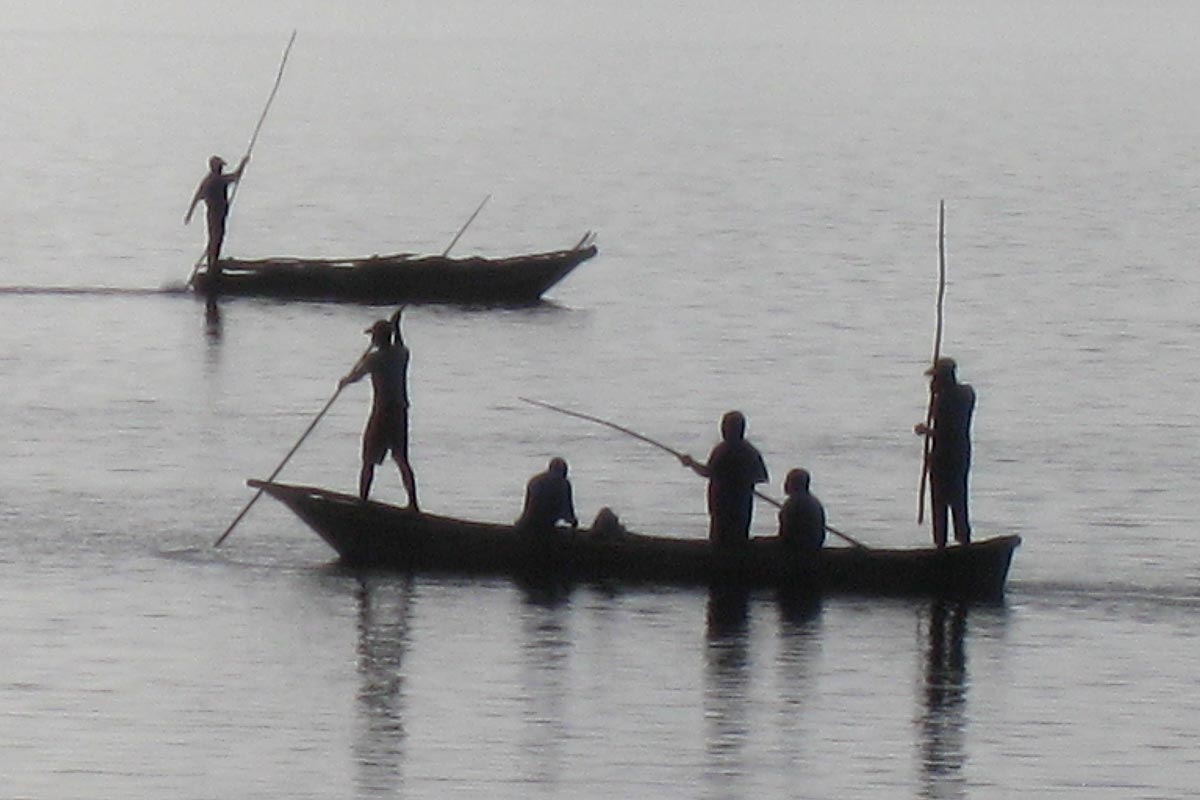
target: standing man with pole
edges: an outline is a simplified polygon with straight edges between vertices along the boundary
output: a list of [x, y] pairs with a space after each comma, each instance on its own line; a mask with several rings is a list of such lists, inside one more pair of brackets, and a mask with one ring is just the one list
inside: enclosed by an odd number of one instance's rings
[[[222, 172], [226, 162], [217, 155], [210, 159], [210, 172], [200, 184], [185, 217], [185, 224], [189, 223], [194, 209], [200, 199], [205, 199], [208, 213], [208, 244], [205, 256], [196, 262], [186, 285], [192, 287], [201, 262], [207, 262], [207, 304], [209, 312], [215, 312], [220, 280], [219, 260], [229, 208], [237, 191], [237, 186], [279, 88], [289, 56], [297, 34], [294, 30], [283, 53], [274, 84], [253, 132], [244, 157], [235, 171], [227, 175]], [[232, 191], [227, 190], [232, 185]]]
[[746, 420], [742, 412], [730, 411], [723, 416], [720, 425], [722, 441], [714, 447], [705, 463], [696, 462], [690, 455], [679, 455], [680, 463], [708, 480], [707, 502], [710, 515], [710, 542], [716, 547], [727, 551], [740, 549], [748, 544], [755, 492], [755, 484], [768, 481], [768, 473], [760, 452], [745, 438]]
[[374, 393], [372, 408], [362, 439], [362, 465], [359, 482], [359, 496], [365, 502], [368, 498], [377, 465], [382, 463], [389, 451], [397, 464], [409, 500], [408, 508], [419, 512], [414, 474], [409, 461], [407, 371], [411, 353], [403, 342], [400, 329], [401, 306], [389, 320], [379, 320], [364, 331], [372, 337], [373, 349], [364, 355], [349, 373], [338, 382], [338, 391], [370, 373]]
[[970, 427], [977, 396], [971, 386], [957, 381], [955, 360], [948, 357], [939, 357], [934, 365], [924, 373], [931, 376], [931, 423], [918, 423], [914, 429], [918, 435], [925, 436], [932, 442], [928, 462], [933, 539], [938, 549], [947, 545], [948, 514], [953, 517], [955, 540], [961, 544], [970, 543], [970, 525], [968, 511], [968, 476], [971, 459]]
[[209, 172], [199, 184], [184, 219], [185, 225], [189, 224], [197, 204], [203, 199], [207, 208], [207, 232], [208, 238], [206, 251], [207, 285], [207, 303], [210, 308], [214, 307], [220, 291], [221, 270], [219, 260], [226, 229], [226, 221], [230, 206], [229, 187], [238, 182], [250, 157], [247, 153], [232, 173], [223, 173], [226, 163], [220, 156], [214, 155], [209, 160]]

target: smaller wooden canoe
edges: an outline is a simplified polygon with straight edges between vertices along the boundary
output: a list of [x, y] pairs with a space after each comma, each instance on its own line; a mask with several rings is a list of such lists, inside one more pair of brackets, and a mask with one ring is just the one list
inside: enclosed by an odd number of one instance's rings
[[904, 596], [908, 595], [941, 596], [974, 599], [1002, 598], [1011, 560], [1021, 538], [1009, 535], [961, 546], [902, 549], [827, 548], [802, 563], [787, 556], [776, 537], [756, 537], [745, 551], [735, 555], [715, 552], [706, 539], [661, 537], [625, 532], [604, 536], [584, 530], [546, 538], [521, 533], [510, 525], [469, 521], [417, 512], [318, 488], [250, 480], [249, 485], [263, 490], [292, 510], [337, 552], [342, 562], [352, 567], [505, 576], [530, 579], [707, 585], [728, 584], [816, 594], [835, 592]]
[[[394, 305], [404, 303], [434, 303], [475, 305], [516, 306], [536, 304], [545, 292], [598, 252], [590, 231], [571, 249], [497, 258], [401, 254], [352, 259], [269, 258], [256, 260], [222, 259], [220, 294], [314, 301], [350, 302], [371, 305]], [[200, 270], [192, 284], [197, 294], [206, 295], [210, 286], [207, 270]]]

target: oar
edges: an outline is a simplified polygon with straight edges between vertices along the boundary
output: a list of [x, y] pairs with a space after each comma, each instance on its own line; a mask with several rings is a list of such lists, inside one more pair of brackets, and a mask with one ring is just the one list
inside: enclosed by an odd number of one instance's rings
[[[270, 483], [277, 477], [284, 467], [332, 406], [344, 388], [339, 382], [338, 387], [323, 407], [311, 422], [300, 437], [264, 483]], [[231, 523], [214, 544], [214, 547], [219, 547], [264, 492], [265, 488], [261, 487]], [[364, 351], [363, 358], [369, 353], [371, 348], [369, 347]]]
[[[946, 282], [945, 239], [944, 233], [945, 213], [945, 201], [942, 200], [939, 207], [938, 245], [939, 251], [939, 278], [937, 298], [935, 334], [932, 363], [935, 367], [940, 356], [944, 319], [944, 302]], [[918, 524], [922, 524], [925, 505], [925, 497], [931, 458], [932, 437], [929, 429], [932, 424], [935, 398], [931, 383], [929, 403], [926, 416], [921, 479], [919, 491]]]
[[[685, 454], [669, 446], [636, 431], [604, 419], [537, 400], [521, 397], [522, 401], [560, 413], [593, 422], [613, 429], [637, 439], [667, 452], [679, 459], [684, 458]], [[864, 549], [869, 549], [866, 545], [826, 524], [826, 530], [855, 546]], [[778, 508], [782, 508], [782, 503], [755, 489], [754, 494], [761, 499], [773, 505]]]
[[459, 230], [442, 254], [442, 257], [446, 257], [450, 251], [477, 216], [481, 211], [486, 203], [490, 200], [491, 195], [489, 193], [479, 205], [464, 224]]
[[[244, 157], [249, 158], [254, 147], [268, 112], [279, 89], [291, 48], [297, 36], [298, 31], [294, 30], [284, 51], [273, 87], [271, 91], [253, 132]], [[200, 266], [204, 263], [205, 255], [201, 256], [194, 265], [186, 286], [192, 286], [194, 282]], [[241, 182], [240, 178], [231, 189], [228, 204], [230, 209]]]

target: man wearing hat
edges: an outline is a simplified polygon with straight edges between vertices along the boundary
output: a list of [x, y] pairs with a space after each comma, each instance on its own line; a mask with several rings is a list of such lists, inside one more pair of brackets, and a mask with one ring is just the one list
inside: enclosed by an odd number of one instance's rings
[[228, 187], [239, 180], [249, 159], [248, 153], [233, 173], [223, 173], [226, 163], [220, 156], [214, 155], [209, 160], [209, 173], [203, 178], [194, 195], [185, 217], [185, 225], [189, 223], [197, 204], [203, 199], [207, 208], [207, 223], [208, 241], [206, 251], [206, 261], [208, 284], [208, 301], [211, 306], [219, 292], [220, 274], [219, 259], [225, 233], [226, 220], [229, 209]]
[[400, 330], [401, 307], [389, 320], [379, 320], [364, 331], [372, 337], [373, 349], [362, 357], [350, 372], [338, 382], [338, 391], [370, 373], [374, 395], [372, 409], [362, 438], [362, 464], [359, 483], [359, 496], [364, 501], [368, 499], [376, 465], [381, 464], [389, 450], [398, 466], [409, 501], [408, 507], [415, 511], [419, 510], [416, 495], [415, 477], [408, 458], [408, 415], [407, 372], [411, 352], [403, 342]]
[[924, 373], [931, 376], [931, 425], [920, 423], [915, 426], [916, 434], [931, 437], [932, 443], [928, 467], [930, 482], [931, 512], [934, 542], [939, 549], [947, 544], [948, 513], [953, 519], [955, 540], [962, 544], [970, 543], [970, 527], [968, 511], [968, 476], [971, 458], [970, 428], [976, 397], [972, 386], [957, 382], [956, 363], [952, 358], [942, 357]]

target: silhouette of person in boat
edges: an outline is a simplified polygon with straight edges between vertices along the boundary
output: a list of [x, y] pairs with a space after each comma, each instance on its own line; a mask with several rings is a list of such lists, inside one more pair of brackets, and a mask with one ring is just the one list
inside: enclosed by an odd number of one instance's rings
[[359, 496], [364, 501], [368, 498], [377, 465], [382, 463], [389, 450], [397, 465], [409, 500], [408, 507], [418, 512], [415, 478], [409, 459], [407, 371], [411, 353], [403, 342], [400, 329], [401, 307], [389, 320], [379, 320], [364, 331], [372, 337], [373, 349], [364, 355], [346, 376], [339, 380], [339, 390], [370, 373], [373, 390], [373, 405], [362, 437], [362, 464], [359, 483]]
[[971, 459], [970, 427], [977, 396], [972, 386], [957, 382], [956, 363], [953, 358], [941, 357], [924, 374], [931, 376], [931, 426], [919, 422], [914, 429], [918, 435], [927, 435], [933, 440], [928, 463], [933, 537], [936, 547], [945, 547], [947, 542], [948, 515], [953, 517], [955, 540], [962, 544], [969, 544], [971, 532], [968, 511], [968, 477]]
[[811, 476], [807, 469], [796, 468], [789, 471], [784, 482], [784, 490], [787, 497], [778, 514], [779, 526], [779, 535], [786, 552], [793, 555], [801, 555], [818, 551], [823, 547], [826, 536], [826, 517], [822, 502], [810, 492]]
[[721, 419], [722, 441], [713, 448], [706, 463], [700, 464], [689, 455], [680, 456], [681, 463], [708, 480], [707, 500], [710, 517], [710, 542], [718, 547], [735, 548], [748, 544], [752, 515], [755, 484], [768, 481], [768, 473], [761, 454], [745, 437], [746, 419], [740, 411], [729, 411]]
[[572, 487], [568, 477], [568, 464], [563, 458], [556, 457], [551, 459], [546, 470], [532, 477], [527, 484], [522, 513], [514, 526], [523, 533], [551, 534], [559, 521], [565, 522], [574, 530], [579, 526], [574, 507]]
[[221, 270], [219, 260], [226, 229], [226, 221], [229, 209], [228, 188], [239, 180], [249, 159], [248, 153], [241, 161], [236, 170], [230, 173], [223, 172], [226, 163], [220, 156], [214, 155], [209, 160], [210, 171], [199, 184], [184, 219], [184, 225], [189, 224], [197, 204], [203, 199], [207, 209], [207, 243], [206, 254], [207, 300], [210, 307], [214, 306], [220, 290]]

